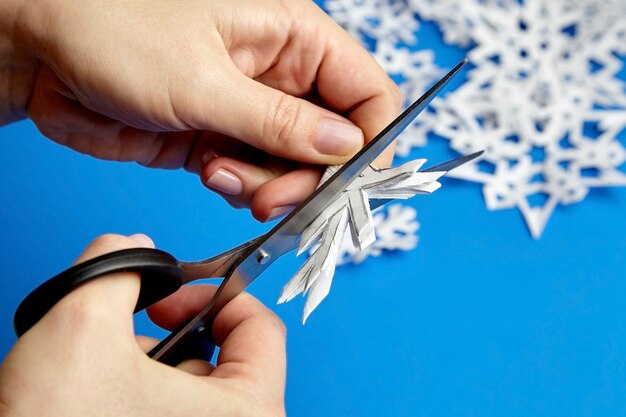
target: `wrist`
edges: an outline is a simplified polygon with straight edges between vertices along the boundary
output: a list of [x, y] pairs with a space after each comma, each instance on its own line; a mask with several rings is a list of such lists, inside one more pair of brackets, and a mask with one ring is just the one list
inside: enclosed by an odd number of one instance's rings
[[25, 3], [33, 0], [1, 0], [0, 5], [0, 126], [26, 117], [26, 106], [32, 92], [36, 71], [38, 66], [37, 61], [29, 51], [25, 44], [18, 36], [19, 30], [18, 20]]

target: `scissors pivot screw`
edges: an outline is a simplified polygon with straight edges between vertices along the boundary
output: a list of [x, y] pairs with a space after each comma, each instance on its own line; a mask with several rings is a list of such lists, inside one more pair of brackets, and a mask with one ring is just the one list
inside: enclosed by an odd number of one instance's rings
[[261, 248], [256, 258], [257, 263], [261, 265], [263, 265], [267, 263], [271, 257], [269, 253], [263, 249]]

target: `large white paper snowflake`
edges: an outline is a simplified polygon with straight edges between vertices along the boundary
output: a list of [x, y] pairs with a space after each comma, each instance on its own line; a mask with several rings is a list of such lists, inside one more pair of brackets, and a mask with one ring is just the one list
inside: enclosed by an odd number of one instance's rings
[[[420, 138], [401, 143], [398, 149], [402, 155], [408, 154], [410, 146], [421, 144], [426, 132], [433, 132], [450, 140], [450, 147], [463, 154], [482, 149], [486, 151], [482, 159], [461, 167], [452, 174], [457, 177], [482, 183], [486, 204], [490, 210], [519, 207], [534, 238], [540, 236], [551, 214], [558, 205], [581, 201], [592, 187], [626, 185], [626, 176], [619, 168], [626, 160], [626, 150], [616, 137], [626, 129], [626, 95], [624, 83], [614, 76], [623, 68], [621, 57], [626, 53], [626, 0], [406, 0], [401, 2], [408, 11], [400, 12], [398, 2], [377, 1], [375, 8], [362, 3], [360, 14], [379, 13], [393, 3], [395, 14], [405, 16], [415, 13], [422, 19], [435, 21], [441, 29], [446, 42], [469, 48], [469, 57], [475, 68], [468, 72], [468, 81], [446, 97], [433, 102], [434, 113], [424, 113], [415, 128]], [[396, 52], [387, 50], [384, 55], [390, 63], [395, 52], [402, 61], [410, 62], [405, 50], [396, 46]], [[408, 63], [401, 79], [415, 79], [415, 72]], [[385, 19], [377, 31], [385, 33], [389, 25]], [[337, 5], [348, 1], [332, 0]]]
[[466, 165], [453, 173], [457, 177], [483, 183], [486, 203], [490, 209], [519, 207], [534, 238], [539, 238], [556, 205], [582, 201], [590, 187], [626, 185], [626, 176], [618, 169], [626, 160], [626, 152], [616, 136], [626, 128], [626, 96], [623, 83], [614, 77], [623, 63], [614, 53], [623, 51], [626, 40], [626, 2], [622, 1], [504, 1], [481, 2], [465, 0], [436, 2], [412, 1], [412, 6], [425, 17], [440, 22], [448, 40], [475, 44], [468, 56], [476, 67], [469, 74], [469, 81], [436, 105], [434, 131], [450, 140], [451, 147], [462, 153], [482, 148], [486, 151], [482, 161]]
[[[391, 42], [377, 42], [373, 56], [386, 71], [397, 83], [403, 95], [406, 107], [418, 99], [428, 87], [446, 73], [434, 64], [434, 55], [432, 50], [412, 50], [405, 46], [394, 46]], [[396, 154], [404, 157], [408, 156], [412, 149], [426, 144], [428, 132], [433, 130], [433, 119], [421, 117], [413, 121], [398, 138], [396, 144]]]
[[[420, 172], [418, 170], [426, 160], [422, 159], [408, 162], [398, 167], [379, 170], [370, 166], [358, 177], [333, 201], [325, 209], [305, 230], [301, 237], [298, 254], [311, 249], [312, 253], [292, 279], [283, 288], [279, 303], [287, 302], [299, 294], [307, 294], [303, 315], [303, 323], [310, 314], [329, 293], [336, 266], [350, 244], [354, 250], [365, 250], [376, 241], [375, 223], [370, 206], [370, 199], [374, 202], [409, 198], [419, 193], [432, 193], [442, 185], [437, 181], [446, 171], [434, 171]], [[333, 175], [339, 167], [329, 167], [321, 181], [322, 183]], [[382, 244], [393, 245], [394, 236], [386, 233], [387, 242], [383, 242], [377, 247], [382, 250]], [[397, 233], [412, 230], [408, 227], [395, 227]], [[402, 220], [409, 223], [414, 220], [403, 215]], [[391, 213], [401, 214], [400, 210], [392, 209]], [[394, 230], [379, 230], [381, 232]]]
[[325, 0], [324, 7], [332, 18], [354, 37], [358, 39], [365, 36], [375, 41], [394, 42], [403, 42], [407, 44], [413, 44], [417, 41], [415, 33], [419, 27], [419, 23], [415, 18], [413, 11], [406, 7], [406, 0], [387, 0], [382, 2], [378, 0]]

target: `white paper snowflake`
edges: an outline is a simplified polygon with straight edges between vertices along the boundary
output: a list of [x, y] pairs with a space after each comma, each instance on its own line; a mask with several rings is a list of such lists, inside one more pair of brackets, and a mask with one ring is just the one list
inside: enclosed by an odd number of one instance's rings
[[[620, 55], [626, 54], [626, 0], [408, 0], [403, 3], [409, 12], [394, 11], [404, 16], [416, 12], [422, 19], [435, 21], [441, 29], [446, 42], [469, 48], [469, 57], [475, 68], [468, 72], [468, 81], [446, 97], [433, 102], [434, 113], [424, 113], [419, 120], [417, 133], [423, 138], [427, 132], [433, 132], [450, 140], [450, 147], [463, 154], [482, 149], [486, 151], [482, 160], [461, 167], [452, 174], [456, 177], [482, 183], [486, 204], [490, 210], [519, 207], [534, 238], [539, 238], [551, 214], [558, 205], [581, 201], [592, 187], [626, 185], [626, 176], [619, 168], [626, 160], [626, 150], [616, 137], [626, 129], [626, 92], [624, 83], [614, 76], [624, 67]], [[398, 151], [405, 156], [413, 144], [421, 144], [414, 139], [399, 146]], [[384, 9], [389, 2], [377, 1], [376, 10]], [[402, 57], [406, 51], [399, 48], [395, 53]], [[412, 74], [411, 66], [407, 64], [407, 73]], [[387, 58], [395, 52], [386, 50]]]
[[378, 257], [385, 251], [394, 251], [398, 250], [407, 251], [414, 249], [417, 246], [419, 239], [417, 232], [420, 226], [417, 220], [417, 212], [413, 207], [401, 204], [392, 204], [384, 210], [377, 211], [373, 215], [373, 223], [376, 236], [376, 240], [369, 246], [361, 250], [353, 245], [350, 239], [344, 239], [341, 245], [337, 263], [339, 265], [350, 263], [360, 264], [366, 259], [371, 256]]
[[476, 67], [469, 74], [469, 80], [452, 94], [435, 104], [434, 132], [449, 139], [452, 148], [462, 153], [480, 149], [487, 151], [481, 161], [468, 164], [453, 173], [455, 177], [481, 182], [487, 206], [491, 209], [519, 207], [534, 238], [539, 238], [556, 205], [581, 201], [591, 187], [626, 185], [626, 175], [618, 169], [626, 160], [626, 150], [615, 137], [626, 128], [626, 102], [625, 85], [614, 76], [622, 67], [621, 59], [614, 54], [623, 51], [626, 38], [626, 1], [551, 1], [444, 1], [429, 9], [428, 2], [414, 1], [410, 3], [424, 16], [439, 22], [447, 40], [475, 44], [468, 56]]
[[[301, 237], [298, 254], [311, 249], [312, 253], [292, 279], [283, 288], [279, 303], [287, 302], [300, 293], [308, 295], [303, 314], [303, 323], [329, 292], [336, 265], [345, 247], [350, 244], [354, 249], [364, 250], [376, 242], [375, 224], [370, 206], [370, 201], [385, 201], [393, 199], [407, 199], [419, 193], [432, 193], [442, 185], [437, 181], [446, 171], [417, 172], [426, 160], [421, 159], [408, 162], [398, 167], [379, 170], [370, 166], [358, 177], [306, 228]], [[333, 175], [339, 167], [328, 167], [321, 184]], [[395, 230], [401, 233], [412, 228], [395, 226]], [[386, 233], [387, 243], [391, 247], [391, 235]], [[385, 232], [393, 232], [394, 228], [389, 228]], [[412, 219], [406, 218], [407, 223], [412, 223]], [[381, 242], [380, 250], [386, 242]]]
[[[385, 70], [396, 82], [403, 95], [406, 107], [418, 99], [430, 85], [446, 73], [434, 64], [434, 56], [433, 51], [429, 50], [414, 51], [405, 46], [397, 47], [388, 42], [379, 42], [373, 55]], [[428, 132], [433, 130], [433, 118], [420, 117], [413, 121], [398, 138], [396, 144], [396, 154], [403, 157], [408, 156], [412, 148], [422, 146], [426, 144]]]
[[380, 41], [396, 43], [401, 42], [411, 45], [417, 42], [415, 33], [419, 27], [419, 23], [411, 9], [406, 7], [406, 0], [387, 0], [383, 2], [376, 0], [327, 0], [324, 4], [324, 8], [333, 19], [355, 38], [360, 39], [365, 36], [375, 41]]

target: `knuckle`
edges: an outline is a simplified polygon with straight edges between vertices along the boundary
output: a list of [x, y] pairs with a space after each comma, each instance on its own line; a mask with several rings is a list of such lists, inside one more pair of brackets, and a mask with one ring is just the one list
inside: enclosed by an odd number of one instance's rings
[[282, 336], [286, 338], [287, 329], [284, 323], [277, 314], [266, 306], [254, 296], [246, 292], [242, 292], [237, 296], [241, 298], [243, 303], [256, 306], [252, 311], [255, 311], [254, 316], [256, 319], [261, 320], [267, 325], [277, 330]]
[[100, 322], [106, 314], [98, 303], [90, 303], [83, 297], [73, 294], [60, 301], [58, 305], [49, 312], [47, 316], [49, 325], [51, 325], [55, 333], [59, 335], [63, 335], [67, 340], [78, 340], [91, 333], [98, 327], [93, 324]]
[[65, 314], [72, 322], [89, 323], [96, 321], [104, 315], [105, 313], [98, 303], [92, 303], [82, 297], [72, 297], [66, 304], [63, 309]]
[[287, 94], [280, 94], [273, 104], [267, 107], [266, 123], [263, 129], [263, 137], [265, 144], [269, 149], [265, 149], [272, 153], [277, 153], [281, 154], [288, 150], [295, 135], [297, 128], [302, 117], [302, 106], [300, 102]]

